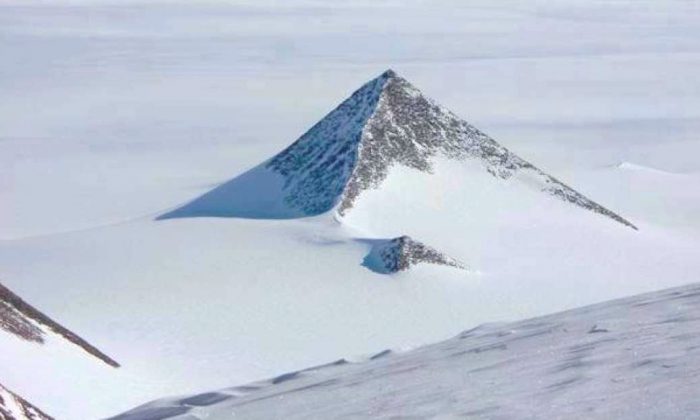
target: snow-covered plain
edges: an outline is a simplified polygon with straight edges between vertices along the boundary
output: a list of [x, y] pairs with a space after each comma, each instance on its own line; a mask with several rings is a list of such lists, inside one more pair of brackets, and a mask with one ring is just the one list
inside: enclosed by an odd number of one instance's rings
[[113, 420], [186, 419], [226, 420], [234, 418], [255, 419], [378, 418], [492, 418], [502, 419], [539, 418], [633, 419], [644, 418], [685, 419], [696, 418], [700, 407], [697, 394], [700, 381], [700, 285], [696, 284], [575, 309], [542, 317], [511, 323], [483, 325], [464, 332], [451, 339], [403, 353], [383, 351], [363, 361], [340, 360], [326, 365], [283, 374], [271, 379], [241, 386], [153, 402], [118, 416]]
[[[405, 2], [201, 3], [20, 2], [0, 1], [0, 274], [3, 283], [121, 363], [118, 371], [70, 355], [59, 346], [14, 342], [0, 351], [0, 382], [57, 418], [95, 418], [114, 414], [154, 398], [221, 388], [340, 358], [436, 342], [479, 323], [523, 318], [697, 280], [700, 225], [700, 98], [698, 5], [692, 2], [598, 2], [569, 0], [550, 2]], [[397, 166], [379, 190], [369, 191], [340, 224], [330, 215], [284, 220], [224, 218], [154, 219], [257, 165], [280, 151], [362, 84], [391, 66], [422, 90], [527, 160], [636, 224], [639, 232], [581, 209], [494, 181], [490, 175], [439, 161], [432, 176]], [[471, 271], [420, 265], [408, 272], [390, 276], [373, 272], [362, 265], [374, 238], [390, 238], [408, 234], [463, 262]]]

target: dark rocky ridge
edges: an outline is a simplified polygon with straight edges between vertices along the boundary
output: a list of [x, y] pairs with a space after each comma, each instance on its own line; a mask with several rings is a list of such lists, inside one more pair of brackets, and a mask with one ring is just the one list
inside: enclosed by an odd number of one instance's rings
[[445, 255], [437, 250], [407, 236], [402, 236], [387, 241], [383, 241], [374, 245], [366, 263], [368, 265], [380, 263], [382, 267], [372, 267], [377, 271], [388, 273], [394, 273], [407, 270], [413, 266], [421, 263], [425, 263], [448, 266], [463, 269], [467, 269], [464, 265], [458, 261]]
[[363, 129], [376, 107], [384, 86], [389, 76], [384, 74], [364, 85], [292, 144], [268, 162], [267, 167], [285, 176], [286, 202], [292, 206], [300, 209], [308, 214], [318, 214], [329, 210], [336, 205], [338, 200], [346, 191], [349, 179], [356, 166], [358, 151], [363, 138]]
[[56, 322], [26, 302], [0, 283], [0, 328], [22, 339], [40, 344], [44, 342], [44, 330], [40, 327], [44, 326], [112, 367], [120, 367], [119, 363], [114, 360], [71, 331]]
[[53, 420], [53, 418], [19, 396], [15, 394], [0, 384], [0, 420]]
[[608, 217], [634, 229], [634, 225], [615, 213], [594, 202], [511, 152], [491, 138], [443, 107], [426, 97], [406, 80], [389, 70], [359, 89], [294, 143], [267, 163], [267, 167], [285, 176], [285, 201], [291, 206], [311, 215], [328, 211], [337, 205], [337, 211], [342, 216], [348, 212], [363, 191], [379, 187], [393, 165], [401, 165], [431, 173], [434, 157], [438, 155], [457, 160], [476, 159], [495, 177], [508, 179], [520, 171], [528, 171], [541, 180], [544, 191], [563, 200]]

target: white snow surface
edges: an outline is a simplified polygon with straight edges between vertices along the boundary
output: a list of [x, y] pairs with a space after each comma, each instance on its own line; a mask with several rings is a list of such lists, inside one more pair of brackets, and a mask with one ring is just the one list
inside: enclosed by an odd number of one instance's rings
[[[165, 395], [186, 395], [248, 382], [344, 357], [434, 343], [480, 323], [519, 319], [697, 281], [700, 243], [700, 83], [699, 10], [694, 2], [621, 1], [489, 2], [305, 2], [294, 5], [270, 2], [16, 1], [0, 1], [0, 256], [2, 283], [122, 364], [115, 370], [57, 340], [32, 345], [0, 332], [0, 382], [58, 419], [103, 418]], [[328, 214], [298, 219], [182, 218], [158, 221], [154, 218], [206, 193], [275, 155], [366, 81], [390, 67], [506, 147], [592, 199], [635, 223], [639, 231], [542, 194], [527, 177], [498, 180], [479, 167], [437, 159], [431, 175], [401, 166], [393, 167], [379, 189], [368, 190], [342, 220]], [[378, 274], [361, 265], [374, 240], [409, 235], [466, 264], [470, 272], [425, 264], [392, 276]], [[616, 167], [621, 161], [666, 172]], [[265, 178], [266, 188], [279, 187], [280, 179]], [[262, 206], [275, 215], [277, 201]]]
[[383, 351], [364, 361], [349, 362], [345, 360], [281, 375], [269, 380], [183, 397], [155, 401], [113, 418], [117, 420], [195, 419], [224, 420], [237, 418], [252, 419], [316, 419], [475, 418], [618, 419], [695, 418], [700, 409], [697, 393], [700, 381], [700, 286], [696, 284], [613, 301], [513, 323], [487, 324], [468, 330], [451, 339], [402, 353]]

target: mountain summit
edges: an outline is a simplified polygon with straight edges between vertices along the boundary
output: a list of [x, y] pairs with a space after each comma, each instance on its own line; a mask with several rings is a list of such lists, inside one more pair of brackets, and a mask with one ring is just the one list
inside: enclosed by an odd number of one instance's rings
[[158, 218], [209, 216], [264, 218], [291, 218], [315, 215], [335, 209], [340, 216], [345, 216], [365, 191], [379, 188], [393, 167], [402, 166], [431, 174], [436, 159], [443, 158], [454, 161], [476, 160], [495, 178], [506, 180], [521, 172], [535, 179], [541, 191], [578, 206], [608, 217], [634, 229], [634, 225], [620, 216], [584, 196], [516, 155], [476, 128], [425, 96], [414, 86], [390, 69], [364, 85], [282, 152], [260, 165], [187, 204]]

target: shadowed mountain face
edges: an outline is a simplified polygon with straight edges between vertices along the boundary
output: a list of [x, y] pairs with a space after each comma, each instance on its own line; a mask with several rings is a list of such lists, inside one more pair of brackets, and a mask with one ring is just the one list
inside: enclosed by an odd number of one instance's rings
[[162, 215], [158, 219], [185, 217], [231, 217], [283, 219], [316, 215], [330, 210], [337, 204], [347, 187], [348, 181], [356, 165], [358, 152], [363, 136], [363, 130], [375, 110], [388, 76], [386, 74], [367, 83], [325, 117], [288, 148], [268, 161], [223, 184], [191, 202], [169, 213]]
[[163, 215], [159, 219], [190, 217], [292, 218], [316, 215], [335, 209], [340, 216], [347, 214], [365, 190], [380, 188], [393, 166], [404, 166], [430, 174], [437, 157], [458, 161], [477, 160], [491, 176], [501, 179], [509, 179], [519, 172], [525, 172], [538, 181], [541, 190], [547, 194], [608, 217], [620, 223], [636, 229], [630, 222], [586, 197], [512, 153], [482, 132], [425, 96], [405, 79], [388, 70], [359, 89], [294, 143], [275, 157], [181, 207]]
[[273, 379], [187, 397], [174, 397], [152, 402], [113, 418], [119, 420], [185, 418], [189, 415], [215, 420], [238, 418], [252, 419], [365, 418], [403, 418], [410, 414], [423, 418], [584, 418], [589, 419], [696, 418], [700, 405], [697, 397], [700, 338], [700, 285], [695, 284], [611, 301], [518, 322], [486, 324], [463, 332], [454, 338], [405, 352], [383, 351], [365, 359], [351, 362], [344, 360], [322, 366], [287, 373]]

